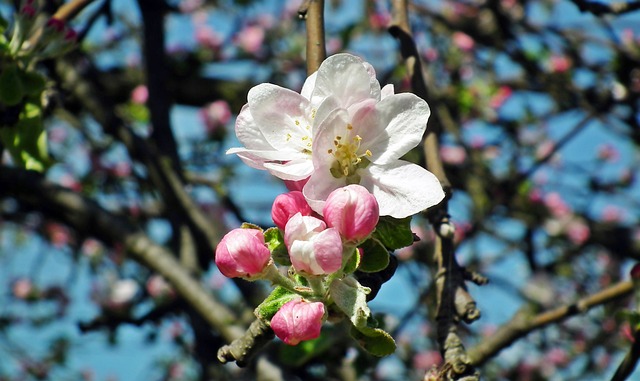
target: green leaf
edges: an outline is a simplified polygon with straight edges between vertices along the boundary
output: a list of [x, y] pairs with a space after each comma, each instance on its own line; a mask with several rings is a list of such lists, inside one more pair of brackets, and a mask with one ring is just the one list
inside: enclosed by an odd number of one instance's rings
[[13, 126], [0, 128], [0, 139], [11, 155], [15, 163], [27, 169], [39, 171], [44, 171], [51, 164], [47, 150], [47, 137], [42, 124], [41, 111], [40, 106], [32, 103], [27, 103], [23, 111], [21, 112], [19, 121]]
[[298, 367], [304, 365], [312, 359], [321, 355], [335, 345], [337, 336], [335, 334], [331, 334], [329, 327], [324, 327], [319, 338], [300, 342], [297, 346], [283, 345], [280, 350], [279, 355], [280, 360], [285, 364], [294, 367]]
[[383, 330], [378, 328], [364, 327], [359, 328], [355, 327], [352, 327], [350, 334], [358, 343], [362, 348], [372, 355], [380, 357], [386, 356], [394, 353], [396, 348], [395, 340], [391, 336], [390, 334]]
[[389, 265], [389, 252], [380, 241], [374, 238], [370, 238], [358, 247], [363, 249], [363, 253], [358, 270], [372, 273], [384, 270]]
[[347, 261], [347, 262], [344, 267], [343, 272], [347, 274], [349, 274], [355, 272], [358, 268], [360, 264], [361, 257], [359, 251], [355, 248], [352, 250], [354, 251]]
[[275, 263], [282, 266], [290, 266], [291, 264], [288, 252], [283, 238], [282, 233], [277, 227], [268, 228], [264, 233], [265, 240], [268, 248], [271, 251], [272, 257]]
[[20, 73], [16, 65], [11, 65], [5, 68], [0, 75], [0, 103], [1, 103], [7, 106], [14, 106], [21, 102], [24, 96], [24, 92], [20, 78]]
[[352, 275], [344, 278], [334, 280], [329, 287], [330, 296], [336, 305], [349, 319], [354, 326], [359, 327], [365, 327], [371, 315], [370, 310], [366, 302], [366, 296], [370, 291], [370, 289], [361, 285]]
[[298, 295], [282, 287], [277, 286], [271, 293], [254, 311], [255, 316], [264, 321], [268, 323], [278, 310], [286, 303], [299, 296]]
[[411, 222], [411, 216], [401, 219], [396, 219], [389, 216], [382, 216], [379, 221], [373, 234], [372, 237], [378, 239], [388, 250], [393, 250], [409, 246], [413, 243], [413, 235], [410, 224]]
[[22, 85], [25, 94], [31, 96], [39, 96], [45, 88], [46, 82], [45, 77], [40, 74], [36, 72], [31, 71], [29, 72], [22, 72], [20, 78]]

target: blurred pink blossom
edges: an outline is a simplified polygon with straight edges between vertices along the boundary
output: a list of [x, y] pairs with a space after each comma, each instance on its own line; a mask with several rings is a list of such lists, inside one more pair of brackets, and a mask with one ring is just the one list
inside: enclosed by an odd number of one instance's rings
[[556, 146], [554, 142], [550, 140], [545, 140], [537, 147], [535, 155], [537, 159], [543, 159], [547, 157], [554, 152]]
[[438, 59], [439, 55], [438, 51], [436, 49], [432, 48], [427, 48], [423, 53], [423, 55], [426, 61], [431, 62], [435, 61]]
[[563, 217], [571, 213], [571, 209], [567, 203], [565, 202], [560, 194], [556, 192], [552, 192], [547, 194], [544, 198], [544, 202], [547, 207], [552, 215], [557, 218]]
[[32, 297], [35, 293], [36, 289], [30, 279], [22, 277], [14, 281], [12, 285], [12, 293], [15, 298], [23, 300], [26, 300]]
[[442, 357], [439, 351], [435, 350], [425, 350], [427, 351], [420, 352], [415, 354], [412, 360], [413, 366], [415, 369], [426, 370], [434, 366], [438, 366], [442, 361]]
[[452, 36], [453, 44], [463, 51], [468, 52], [472, 51], [475, 45], [473, 38], [466, 34], [462, 32], [454, 32]]
[[157, 274], [153, 274], [147, 281], [146, 285], [146, 289], [150, 296], [155, 299], [160, 299], [174, 296], [175, 292], [171, 285], [162, 276]]
[[618, 222], [622, 219], [623, 215], [622, 211], [617, 207], [612, 205], [608, 205], [604, 207], [602, 214], [602, 218], [604, 222], [609, 222], [611, 223]]
[[91, 238], [87, 238], [83, 243], [80, 250], [83, 255], [91, 259], [96, 258], [103, 252], [103, 248], [100, 242]]
[[245, 51], [249, 53], [254, 54], [258, 53], [262, 46], [264, 41], [265, 35], [265, 30], [261, 26], [255, 25], [250, 25], [243, 28], [236, 36], [235, 40], [239, 47]]
[[489, 107], [496, 109], [500, 107], [511, 97], [512, 93], [512, 89], [507, 86], [501, 86], [494, 95], [490, 98], [489, 103]]
[[566, 350], [562, 348], [552, 348], [545, 354], [544, 358], [545, 362], [549, 363], [555, 366], [562, 366], [566, 365], [569, 361], [569, 356]]
[[48, 223], [45, 228], [47, 236], [51, 243], [55, 247], [60, 248], [65, 246], [71, 242], [71, 233], [67, 227], [63, 225], [56, 223]]
[[572, 219], [569, 223], [566, 229], [568, 238], [576, 245], [580, 245], [584, 243], [589, 239], [590, 235], [590, 228], [582, 220], [576, 219]]
[[218, 50], [222, 46], [223, 42], [223, 38], [216, 32], [210, 27], [206, 25], [196, 26], [195, 35], [195, 39], [198, 44], [199, 45], [205, 48], [213, 50]]
[[329, 37], [326, 44], [327, 53], [329, 54], [333, 54], [338, 53], [341, 49], [342, 51], [343, 45], [342, 40], [339, 38], [333, 37]]
[[548, 65], [551, 72], [558, 73], [562, 73], [567, 71], [571, 68], [572, 64], [571, 60], [567, 56], [561, 55], [552, 55], [549, 59]]
[[136, 104], [144, 104], [147, 102], [149, 94], [148, 89], [146, 85], [138, 85], [132, 90], [131, 95], [131, 101]]
[[460, 165], [464, 163], [467, 156], [464, 147], [451, 145], [445, 145], [440, 148], [440, 155], [443, 162], [452, 165]]
[[204, 1], [205, 0], [183, 0], [179, 2], [178, 6], [181, 12], [186, 13], [191, 13], [197, 10], [203, 5]]
[[217, 100], [206, 105], [201, 111], [201, 116], [205, 124], [207, 132], [211, 135], [216, 135], [224, 130], [224, 126], [228, 123], [232, 116], [231, 109], [228, 103], [224, 100]]
[[598, 159], [605, 161], [615, 161], [619, 159], [619, 153], [618, 151], [612, 144], [608, 143], [604, 143], [599, 146], [597, 156], [598, 154]]
[[391, 14], [385, 11], [376, 12], [369, 14], [369, 22], [372, 29], [377, 30], [383, 30], [387, 28], [391, 21]]

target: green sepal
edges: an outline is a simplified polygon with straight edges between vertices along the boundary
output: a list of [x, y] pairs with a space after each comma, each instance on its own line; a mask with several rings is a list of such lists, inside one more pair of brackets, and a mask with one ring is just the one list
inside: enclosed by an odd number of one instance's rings
[[366, 327], [352, 327], [350, 333], [350, 334], [364, 350], [373, 355], [379, 357], [387, 356], [393, 354], [396, 349], [396, 345], [395, 341], [390, 334], [380, 328]]
[[245, 229], [253, 229], [263, 231], [263, 230], [260, 226], [247, 222], [243, 222], [240, 228]]
[[382, 271], [389, 265], [389, 252], [380, 241], [374, 238], [370, 238], [358, 247], [363, 249], [363, 253], [358, 270], [371, 273]]
[[282, 266], [290, 266], [291, 262], [289, 256], [284, 240], [282, 233], [277, 227], [273, 227], [268, 229], [264, 233], [265, 241], [275, 263]]
[[24, 91], [19, 70], [16, 65], [11, 65], [6, 67], [5, 67], [0, 76], [0, 103], [6, 106], [14, 106], [21, 102], [24, 96]]
[[359, 251], [355, 248], [352, 250], [354, 251], [349, 257], [347, 261], [344, 266], [343, 271], [346, 274], [350, 274], [356, 271], [360, 265], [361, 261], [361, 256]]
[[348, 276], [344, 278], [335, 280], [329, 285], [330, 296], [338, 309], [342, 311], [354, 326], [358, 328], [366, 326], [371, 313], [366, 300], [366, 296], [370, 291], [370, 289], [361, 285], [353, 276]]
[[0, 128], [0, 139], [11, 155], [15, 163], [27, 169], [42, 172], [52, 164], [48, 156], [46, 132], [44, 130], [41, 115], [41, 110], [38, 105], [31, 103], [27, 103], [21, 113], [19, 121], [15, 125], [8, 127]]
[[300, 296], [278, 285], [265, 300], [259, 305], [258, 305], [254, 311], [255, 316], [265, 322], [270, 322], [271, 319], [275, 314], [283, 305], [297, 297]]
[[280, 348], [279, 357], [283, 364], [294, 367], [298, 367], [321, 355], [334, 346], [336, 342], [336, 335], [331, 333], [329, 327], [324, 327], [319, 337], [315, 339], [303, 341], [294, 346], [288, 345], [284, 345]]
[[410, 224], [412, 216], [410, 216], [399, 220], [389, 216], [381, 216], [372, 237], [377, 239], [381, 243], [389, 250], [394, 250], [409, 246], [412, 244], [414, 239]]

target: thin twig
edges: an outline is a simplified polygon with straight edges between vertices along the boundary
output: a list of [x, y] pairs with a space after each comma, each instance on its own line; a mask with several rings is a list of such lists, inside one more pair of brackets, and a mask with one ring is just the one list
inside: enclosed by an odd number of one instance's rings
[[307, 0], [301, 7], [299, 11], [299, 15], [306, 20], [307, 38], [307, 74], [309, 75], [315, 72], [326, 57], [326, 50], [324, 26], [324, 0]]
[[27, 207], [36, 209], [48, 216], [64, 222], [81, 234], [94, 237], [112, 246], [122, 246], [131, 257], [161, 275], [173, 285], [178, 294], [230, 343], [242, 335], [243, 330], [233, 323], [238, 321], [234, 314], [223, 304], [219, 302], [202, 287], [179, 263], [171, 252], [155, 243], [144, 233], [127, 221], [112, 214], [94, 202], [70, 190], [48, 182], [38, 173], [19, 169], [0, 166], [0, 198], [12, 197]]
[[53, 16], [53, 17], [62, 21], [68, 21], [72, 19], [81, 11], [94, 0], [73, 0], [60, 6]]
[[572, 304], [563, 306], [535, 315], [529, 307], [524, 307], [515, 314], [509, 322], [500, 327], [495, 333], [467, 352], [472, 364], [479, 366], [494, 356], [503, 349], [509, 346], [517, 340], [536, 330], [561, 321], [575, 315], [583, 313], [597, 306], [623, 298], [631, 294], [633, 290], [633, 283], [629, 281], [624, 281], [579, 300]]

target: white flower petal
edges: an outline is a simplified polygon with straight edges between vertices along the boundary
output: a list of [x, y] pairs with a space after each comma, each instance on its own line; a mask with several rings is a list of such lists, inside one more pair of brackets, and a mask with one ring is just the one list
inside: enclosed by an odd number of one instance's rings
[[334, 141], [338, 135], [345, 141], [351, 138], [351, 133], [347, 129], [350, 119], [346, 110], [342, 109], [334, 109], [317, 128], [316, 134], [313, 139], [313, 163], [315, 167], [329, 165], [336, 159], [328, 150], [335, 150], [335, 146]]
[[370, 65], [366, 66], [364, 62], [359, 58], [350, 54], [337, 54], [326, 59], [321, 65], [318, 71], [315, 86], [311, 100], [311, 104], [318, 105], [323, 100], [331, 95], [337, 98], [340, 105], [345, 108], [365, 98], [371, 98], [380, 99], [380, 86]]
[[363, 149], [369, 149], [373, 155], [369, 159], [376, 164], [388, 164], [398, 159], [411, 149], [419, 144], [423, 136], [430, 113], [429, 107], [425, 101], [413, 94], [403, 93], [387, 97], [373, 106], [360, 107], [353, 116], [352, 121], [354, 132], [361, 136]]
[[296, 181], [305, 179], [310, 176], [314, 169], [312, 161], [309, 158], [306, 157], [298, 159], [292, 160], [281, 164], [277, 163], [265, 163], [264, 166], [271, 174], [283, 180], [289, 180]]
[[403, 218], [420, 212], [439, 203], [445, 196], [441, 185], [435, 176], [425, 169], [415, 164], [404, 161], [397, 161], [389, 165], [381, 166], [372, 164], [364, 170], [360, 171], [361, 179], [360, 184], [372, 192], [378, 202], [380, 210], [380, 215], [389, 215], [395, 218]]
[[322, 210], [324, 206], [325, 201], [331, 192], [336, 189], [346, 185], [346, 182], [344, 178], [339, 179], [334, 177], [331, 175], [328, 167], [318, 167], [313, 173], [304, 187], [302, 192], [311, 208], [318, 214], [322, 214]]
[[241, 110], [236, 120], [235, 131], [237, 137], [241, 144], [247, 148], [261, 150], [270, 150], [274, 149], [267, 141], [261, 130], [255, 122], [247, 103]]
[[253, 87], [248, 93], [248, 104], [251, 115], [267, 142], [276, 149], [283, 149], [295, 147], [301, 151], [308, 143], [310, 149], [311, 125], [311, 113], [308, 99], [293, 91], [276, 85], [265, 83]]
[[315, 88], [317, 75], [317, 71], [316, 71], [308, 77], [305, 81], [301, 90], [300, 94], [307, 99], [311, 99], [314, 88]]
[[391, 95], [393, 95], [395, 94], [394, 89], [394, 85], [392, 84], [386, 84], [381, 90], [381, 99], [383, 99]]

